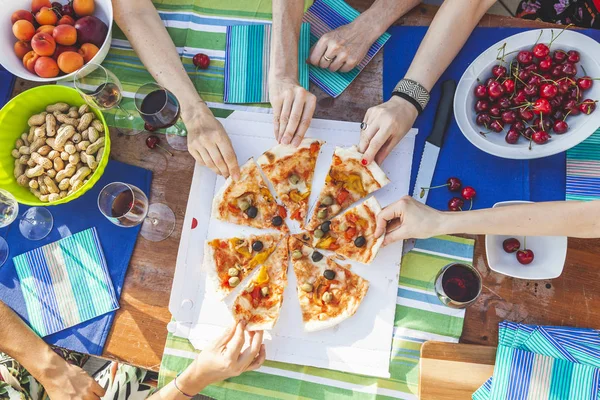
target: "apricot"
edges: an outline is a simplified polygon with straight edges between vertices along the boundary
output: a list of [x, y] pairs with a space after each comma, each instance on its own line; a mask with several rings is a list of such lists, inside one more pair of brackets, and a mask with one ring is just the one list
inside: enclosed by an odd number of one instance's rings
[[26, 54], [32, 50], [31, 45], [27, 42], [21, 41], [17, 41], [14, 46], [14, 48], [15, 54], [20, 58], [18, 59], [23, 59]]
[[26, 20], [18, 20], [13, 24], [12, 29], [14, 35], [17, 39], [27, 41], [31, 40], [35, 34], [35, 30], [34, 25], [30, 22]]
[[91, 43], [83, 43], [78, 51], [83, 57], [85, 63], [86, 63], [90, 62], [97, 53], [98, 53], [99, 49], [97, 46]]
[[32, 2], [31, 9], [33, 13], [36, 13], [43, 7], [51, 8], [52, 6], [50, 0], [32, 0]]
[[34, 68], [36, 61], [41, 57], [37, 54], [32, 50], [33, 51], [27, 52], [23, 58], [23, 64], [27, 70], [28, 70], [32, 73], [36, 73]]
[[93, 14], [95, 9], [95, 4], [94, 0], [73, 0], [72, 6], [77, 16], [88, 16]]
[[17, 10], [12, 14], [11, 19], [11, 24], [14, 24], [16, 21], [21, 20], [26, 20], [33, 23], [34, 19], [33, 15], [30, 11], [26, 10]]
[[77, 31], [73, 26], [69, 25], [58, 25], [53, 30], [53, 37], [57, 44], [68, 46], [75, 44], [77, 40]]
[[37, 12], [35, 17], [37, 22], [41, 25], [54, 25], [57, 23], [58, 19], [57, 15], [54, 12], [51, 8], [45, 7], [43, 7]]
[[39, 32], [46, 33], [52, 35], [53, 31], [55, 27], [54, 25], [42, 25], [37, 28], [36, 33], [41, 33]]
[[84, 59], [79, 53], [71, 51], [67, 51], [62, 53], [58, 56], [57, 63], [61, 71], [68, 74], [76, 71], [81, 68], [84, 64]]
[[60, 73], [59, 68], [56, 61], [49, 57], [39, 57], [36, 61], [34, 69], [36, 74], [41, 77], [46, 78], [51, 78], [55, 77]]
[[41, 32], [34, 35], [31, 41], [32, 48], [38, 55], [43, 56], [51, 56], [55, 51], [56, 47], [56, 43], [52, 36], [47, 33]]
[[57, 25], [75, 25], [75, 21], [74, 18], [68, 15], [64, 15], [58, 20]]
[[64, 52], [70, 51], [73, 52], [78, 52], [78, 48], [75, 46], [67, 46], [57, 45], [56, 51], [55, 52], [52, 57], [53, 59], [57, 60], [60, 55]]

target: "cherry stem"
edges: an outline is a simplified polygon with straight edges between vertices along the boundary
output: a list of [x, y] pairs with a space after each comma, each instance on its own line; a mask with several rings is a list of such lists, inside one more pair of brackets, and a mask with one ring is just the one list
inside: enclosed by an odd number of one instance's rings
[[155, 145], [158, 147], [169, 154], [172, 158], [173, 156], [173, 154], [168, 150], [162, 146], [158, 144]]
[[524, 236], [524, 243], [523, 247], [524, 245], [524, 250], [527, 250], [526, 242], [527, 238], [528, 237]]
[[540, 125], [542, 129], [542, 131], [545, 131], [545, 129], [543, 121], [543, 112], [540, 112]]
[[543, 33], [543, 30], [541, 30], [539, 35], [538, 38], [534, 44], [533, 48], [534, 47], [536, 46], [534, 45], [537, 45], [539, 41], [540, 40]]
[[420, 189], [424, 190], [427, 190], [439, 188], [449, 186], [449, 184], [442, 184], [444, 185], [440, 185], [428, 187], [423, 187]]
[[571, 108], [566, 114], [563, 119], [563, 122], [567, 120], [566, 119], [571, 112], [572, 110]]
[[471, 210], [472, 210], [473, 203], [473, 199], [471, 197], [470, 202], [469, 212]]
[[572, 24], [569, 24], [559, 32], [556, 36], [555, 38], [554, 35], [553, 30], [551, 30], [552, 36], [552, 38], [548, 46], [550, 48], [553, 42], [566, 30], [575, 25]]

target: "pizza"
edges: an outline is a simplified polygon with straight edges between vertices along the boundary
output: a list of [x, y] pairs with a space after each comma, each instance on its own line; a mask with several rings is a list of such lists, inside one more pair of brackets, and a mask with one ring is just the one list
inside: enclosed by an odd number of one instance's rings
[[215, 196], [213, 201], [212, 216], [221, 220], [241, 225], [245, 225], [261, 229], [274, 228], [284, 232], [289, 232], [284, 220], [287, 215], [286, 209], [282, 206], [277, 204], [261, 174], [255, 161], [251, 158], [248, 162], [241, 167], [240, 180], [234, 181], [230, 176]]
[[207, 278], [219, 298], [224, 298], [230, 293], [258, 266], [264, 263], [274, 250], [283, 237], [281, 233], [271, 234], [254, 235], [245, 238], [239, 237], [209, 240], [205, 243], [204, 258], [204, 263], [207, 273]]
[[235, 300], [232, 307], [232, 312], [233, 316], [236, 321], [245, 320], [247, 323], [246, 329], [250, 331], [259, 330], [268, 330], [273, 328], [279, 316], [283, 300], [283, 295], [287, 282], [287, 271], [289, 259], [288, 247], [288, 243], [287, 239], [282, 239], [274, 251], [248, 284]]
[[311, 231], [317, 228], [321, 223], [330, 219], [337, 215], [352, 204], [388, 184], [389, 180], [381, 168], [374, 161], [366, 166], [362, 164], [363, 154], [359, 152], [355, 145], [350, 148], [336, 147], [324, 187], [319, 195], [313, 215], [306, 228]]
[[359, 306], [368, 292], [369, 282], [317, 251], [291, 236], [289, 242], [294, 271], [297, 279], [297, 292], [301, 310], [304, 328], [308, 332], [316, 331], [332, 327], [355, 314]]
[[257, 161], [260, 167], [273, 186], [277, 195], [287, 210], [291, 219], [299, 222], [302, 227], [306, 218], [314, 171], [318, 155], [323, 142], [315, 139], [305, 138], [298, 147], [281, 144], [274, 147], [259, 157]]
[[359, 205], [350, 209], [330, 220], [321, 223], [314, 232], [294, 235], [299, 239], [316, 248], [334, 251], [345, 258], [367, 264], [371, 264], [384, 240], [384, 235], [376, 239], [374, 235], [376, 228], [376, 216], [382, 210], [374, 196]]

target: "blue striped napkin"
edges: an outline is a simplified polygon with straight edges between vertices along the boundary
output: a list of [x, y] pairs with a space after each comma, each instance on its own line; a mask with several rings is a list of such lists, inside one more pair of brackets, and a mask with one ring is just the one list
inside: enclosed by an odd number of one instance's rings
[[593, 134], [581, 143], [567, 151], [566, 164], [566, 200], [578, 200], [585, 201], [600, 199], [600, 129]]
[[[342, 0], [316, 0], [304, 15], [303, 21], [310, 23], [310, 46], [314, 46], [318, 41], [321, 36], [328, 32], [336, 29], [341, 26], [349, 24], [357, 18], [360, 14]], [[372, 45], [364, 58], [353, 70], [344, 73], [340, 72], [334, 72], [310, 65], [309, 70], [310, 80], [320, 88], [334, 98], [339, 96], [360, 73], [383, 46], [392, 35], [384, 33]]]
[[[225, 68], [224, 77], [224, 103], [269, 103], [268, 86], [268, 76], [270, 61], [271, 24], [263, 25], [244, 25], [228, 26], [226, 32]], [[298, 75], [299, 82], [305, 89], [309, 90], [308, 65], [306, 61], [309, 53], [310, 29], [308, 24], [302, 24], [300, 34], [298, 49]]]
[[473, 394], [473, 400], [506, 399], [515, 400], [524, 399], [560, 399], [583, 400], [599, 398], [600, 380], [600, 332], [590, 329], [538, 326], [519, 324], [505, 321], [500, 324], [498, 349], [494, 374], [484, 385]]
[[12, 258], [19, 278], [31, 327], [39, 335], [43, 337], [63, 330], [120, 308], [109, 273], [95, 227], [91, 228]]

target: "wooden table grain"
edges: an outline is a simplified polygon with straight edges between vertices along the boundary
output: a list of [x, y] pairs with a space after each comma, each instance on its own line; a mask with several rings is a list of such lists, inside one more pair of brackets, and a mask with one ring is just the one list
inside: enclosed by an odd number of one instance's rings
[[[140, 237], [136, 244], [126, 277], [118, 311], [102, 356], [158, 371], [167, 335], [166, 326], [171, 317], [168, 307], [178, 248], [192, 178], [194, 161], [189, 154], [178, 153], [172, 158], [159, 151], [149, 151], [144, 143], [146, 135], [132, 136], [119, 136], [113, 130], [111, 158], [154, 171], [150, 201], [167, 203], [174, 211], [177, 218], [177, 225], [172, 236], [163, 242], [151, 243]], [[600, 328], [600, 297], [595, 293], [600, 284], [600, 272], [597, 261], [600, 250], [600, 240], [570, 240], [564, 274], [557, 280], [536, 282], [513, 279], [490, 271], [486, 264], [483, 237], [476, 237], [475, 264], [484, 278], [484, 291], [479, 300], [468, 309], [461, 342], [494, 345], [497, 341], [497, 323], [504, 319], [530, 323], [580, 326]], [[314, 86], [310, 89], [318, 98], [318, 106], [314, 117], [359, 122], [369, 107], [382, 102], [382, 76], [383, 60], [380, 52], [342, 95], [334, 100]], [[397, 25], [417, 26], [430, 24], [438, 7], [422, 5], [416, 8], [396, 22]], [[536, 28], [548, 26], [542, 23], [498, 16], [485, 15], [479, 26], [527, 27]], [[373, 0], [347, 0], [350, 5], [363, 12]], [[14, 90], [15, 94], [36, 85], [19, 79]]]

